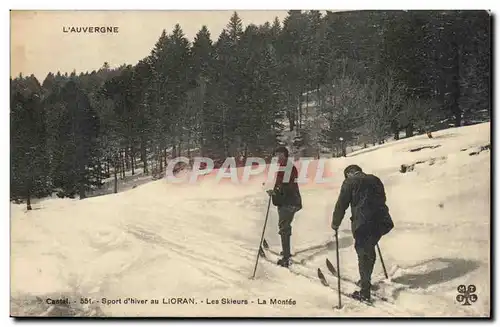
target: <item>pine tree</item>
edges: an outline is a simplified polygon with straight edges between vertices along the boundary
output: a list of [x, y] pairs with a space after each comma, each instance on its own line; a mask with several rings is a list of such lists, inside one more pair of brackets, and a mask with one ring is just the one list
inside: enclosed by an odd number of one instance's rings
[[206, 140], [208, 139], [211, 132], [210, 127], [210, 117], [213, 113], [208, 108], [208, 83], [214, 82], [214, 47], [212, 43], [210, 33], [204, 25], [195, 37], [191, 50], [193, 66], [193, 76], [197, 83], [197, 85], [192, 96], [194, 97], [193, 104], [194, 117], [196, 128], [196, 135], [192, 136], [198, 139], [198, 144], [200, 147], [201, 156], [205, 155]]
[[47, 149], [47, 139], [44, 110], [42, 105], [42, 100], [41, 87], [33, 76], [27, 79], [22, 78], [11, 81], [11, 178], [11, 200], [26, 200], [27, 210], [32, 210], [31, 202], [32, 198], [45, 196], [51, 194], [51, 186], [49, 176], [49, 159]]
[[93, 175], [91, 170], [94, 165], [96, 157], [96, 153], [97, 137], [99, 128], [97, 115], [93, 108], [90, 106], [90, 102], [86, 94], [80, 89], [75, 81], [71, 80], [66, 83], [58, 96], [57, 101], [63, 106], [64, 110], [61, 118], [58, 123], [57, 148], [55, 152], [53, 176], [54, 180], [54, 186], [61, 189], [60, 195], [65, 196], [74, 197], [77, 193], [80, 199], [86, 198], [86, 192], [96, 186], [96, 181], [92, 179]]

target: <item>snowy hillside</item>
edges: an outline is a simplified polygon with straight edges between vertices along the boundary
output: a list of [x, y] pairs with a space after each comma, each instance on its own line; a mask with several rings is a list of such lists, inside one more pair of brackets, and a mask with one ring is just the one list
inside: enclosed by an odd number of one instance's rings
[[[267, 206], [267, 197], [260, 179], [241, 185], [227, 183], [217, 184], [209, 178], [197, 185], [174, 185], [162, 180], [147, 183], [121, 193], [79, 200], [51, 199], [37, 203], [32, 211], [26, 213], [24, 205], [11, 205], [11, 315], [199, 316], [435, 316], [490, 316], [490, 123], [435, 132], [433, 140], [423, 136], [392, 142], [349, 154], [346, 158], [330, 159], [329, 164], [335, 175], [334, 182], [327, 185], [308, 185], [301, 188], [304, 207], [296, 216], [292, 232], [292, 253], [331, 241], [334, 235], [330, 227], [331, 216], [342, 180], [342, 171], [349, 164], [359, 164], [366, 172], [376, 174], [385, 183], [389, 207], [395, 224], [394, 230], [380, 241], [383, 258], [393, 283], [386, 282], [391, 303], [376, 303], [373, 308], [342, 297], [343, 309], [333, 310], [338, 303], [337, 293], [316, 280], [317, 267], [326, 272], [325, 257], [335, 263], [335, 246], [329, 246], [297, 254], [304, 264], [300, 269], [311, 278], [298, 276], [260, 259], [255, 280], [251, 278]], [[341, 275], [358, 280], [357, 261], [351, 234], [348, 210], [339, 232]], [[272, 206], [265, 236], [271, 247], [280, 251], [276, 209]], [[460, 284], [476, 286], [477, 301], [468, 307], [456, 302], [457, 288]], [[163, 304], [163, 299], [193, 298], [198, 304]], [[69, 298], [70, 305], [47, 305], [47, 298]], [[377, 258], [373, 281], [384, 280], [382, 266]], [[271, 298], [296, 301], [295, 305], [270, 305]], [[247, 300], [248, 304], [221, 304], [223, 298]], [[126, 298], [149, 300], [147, 304], [124, 304]], [[121, 304], [103, 304], [101, 298], [121, 300]], [[82, 298], [93, 299], [93, 304], [80, 304]], [[334, 276], [327, 276], [334, 287], [338, 284]], [[347, 291], [351, 286], [343, 281], [341, 287]], [[150, 304], [152, 299], [158, 299], [160, 304]], [[401, 165], [406, 165], [406, 173], [401, 172]], [[217, 299], [220, 304], [207, 304]]]

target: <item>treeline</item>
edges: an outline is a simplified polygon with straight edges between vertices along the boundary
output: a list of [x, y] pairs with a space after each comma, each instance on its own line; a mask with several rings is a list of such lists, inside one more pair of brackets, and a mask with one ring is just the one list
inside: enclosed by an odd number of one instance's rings
[[140, 168], [144, 174], [160, 175], [171, 157], [203, 155], [220, 162], [230, 156], [267, 156], [283, 139], [283, 135], [293, 130], [295, 146], [316, 155], [323, 149], [331, 151], [338, 147], [340, 137], [344, 144], [381, 142], [391, 134], [397, 138], [403, 129], [407, 136], [437, 129], [439, 122], [459, 126], [472, 121], [478, 114], [490, 111], [490, 15], [484, 11], [360, 11], [348, 12], [290, 11], [282, 23], [277, 19], [259, 26], [251, 24], [245, 27], [236, 12], [215, 42], [204, 25], [190, 43], [178, 24], [170, 34], [164, 30], [149, 55], [134, 65], [125, 65], [112, 69], [106, 63], [98, 70], [87, 73], [49, 73], [40, 85], [35, 76], [11, 78], [11, 199], [28, 199], [47, 195], [57, 190], [59, 195], [84, 198], [89, 191], [100, 187], [105, 179], [114, 175], [115, 181], [128, 170], [133, 174]]

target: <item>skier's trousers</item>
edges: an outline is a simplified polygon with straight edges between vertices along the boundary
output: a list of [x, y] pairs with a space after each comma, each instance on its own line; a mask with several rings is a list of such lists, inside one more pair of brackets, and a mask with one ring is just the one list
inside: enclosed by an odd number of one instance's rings
[[355, 248], [358, 258], [358, 265], [361, 285], [361, 289], [370, 289], [371, 285], [371, 277], [373, 270], [376, 258], [376, 253], [375, 248], [381, 237], [379, 233], [373, 232], [369, 229], [358, 229], [354, 235], [355, 239]]
[[293, 220], [296, 211], [293, 207], [285, 206], [278, 207], [279, 223], [278, 221], [279, 234], [283, 236], [290, 236], [292, 231], [291, 224]]

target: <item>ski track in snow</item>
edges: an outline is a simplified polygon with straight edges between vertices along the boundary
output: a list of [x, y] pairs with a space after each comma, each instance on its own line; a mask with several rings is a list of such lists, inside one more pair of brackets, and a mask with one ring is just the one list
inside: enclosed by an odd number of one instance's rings
[[[330, 159], [330, 168], [339, 172], [331, 186], [301, 186], [304, 208], [296, 216], [292, 226], [292, 253], [298, 252], [296, 259], [305, 262], [302, 268], [312, 279], [301, 277], [260, 259], [255, 279], [251, 279], [268, 202], [261, 179], [246, 185], [217, 184], [208, 179], [197, 185], [169, 185], [163, 180], [147, 183], [120, 193], [80, 200], [50, 199], [37, 202], [35, 210], [26, 213], [24, 205], [11, 205], [11, 284], [11, 314], [39, 314], [43, 312], [18, 305], [22, 299], [60, 294], [78, 301], [80, 297], [158, 299], [176, 297], [194, 297], [199, 303], [195, 305], [120, 305], [98, 306], [104, 316], [241, 316], [352, 317], [421, 316], [432, 317], [455, 316], [488, 316], [490, 311], [489, 287], [490, 178], [490, 151], [469, 155], [478, 148], [490, 143], [490, 123], [435, 132], [434, 139], [419, 136], [352, 153], [346, 158]], [[385, 184], [389, 207], [396, 228], [381, 240], [380, 245], [386, 266], [392, 280], [390, 299], [396, 304], [382, 303], [369, 308], [343, 296], [344, 308], [334, 311], [338, 303], [337, 292], [321, 285], [315, 274], [318, 267], [326, 274], [325, 258], [336, 264], [335, 245], [330, 227], [331, 215], [342, 180], [342, 170], [351, 162], [360, 165], [365, 171], [378, 175]], [[357, 261], [351, 233], [348, 209], [339, 231], [341, 274], [352, 280], [358, 280]], [[276, 208], [271, 205], [265, 236], [272, 250], [280, 251]], [[469, 307], [455, 301], [459, 284], [476, 284], [478, 301]], [[209, 305], [200, 301], [223, 298], [254, 301], [247, 305]], [[257, 305], [257, 299], [295, 299], [296, 305]], [[385, 280], [378, 258], [373, 273], [373, 281]], [[399, 171], [402, 164], [414, 164], [414, 170], [404, 173]], [[330, 284], [336, 287], [336, 278], [327, 275]], [[342, 283], [343, 290], [355, 290], [347, 283]], [[329, 241], [328, 247], [318, 246]], [[419, 151], [409, 150], [429, 146]]]

